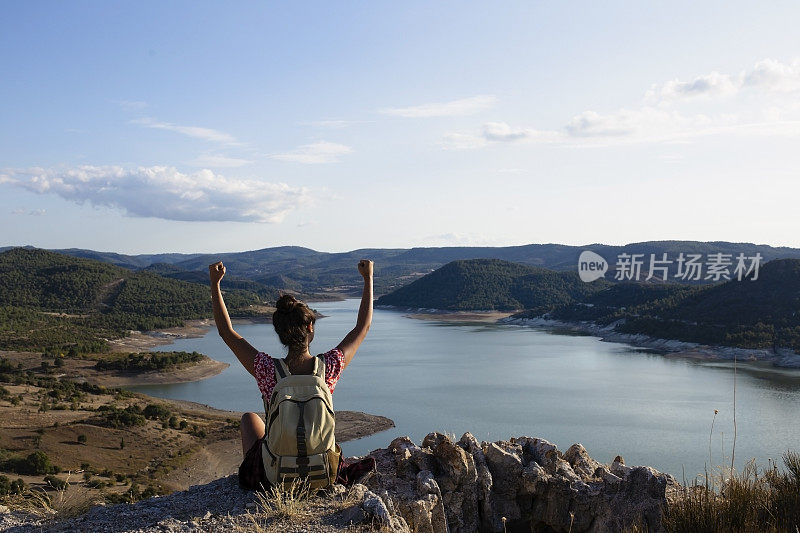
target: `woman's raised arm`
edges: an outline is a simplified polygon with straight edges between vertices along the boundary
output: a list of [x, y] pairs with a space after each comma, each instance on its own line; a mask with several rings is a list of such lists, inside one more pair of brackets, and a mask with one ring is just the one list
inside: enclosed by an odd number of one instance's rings
[[355, 328], [349, 332], [337, 347], [344, 355], [344, 364], [345, 368], [349, 364], [370, 328], [373, 312], [373, 261], [364, 259], [358, 262], [358, 270], [364, 280], [364, 285], [360, 307]]
[[220, 283], [226, 271], [222, 261], [209, 265], [209, 271], [213, 312], [214, 318], [219, 335], [236, 356], [248, 372], [255, 376], [254, 361], [257, 350], [251, 345], [233, 329], [231, 321], [221, 293]]

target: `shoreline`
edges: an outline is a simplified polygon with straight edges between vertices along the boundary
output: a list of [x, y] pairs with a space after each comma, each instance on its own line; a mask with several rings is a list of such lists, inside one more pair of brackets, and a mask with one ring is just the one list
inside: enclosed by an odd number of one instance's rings
[[706, 361], [723, 361], [760, 362], [770, 363], [774, 368], [795, 370], [800, 368], [800, 355], [787, 350], [780, 350], [777, 354], [771, 350], [700, 344], [672, 339], [657, 338], [642, 334], [621, 333], [613, 330], [613, 325], [602, 326], [589, 322], [569, 322], [539, 317], [531, 318], [514, 318], [508, 317], [496, 321], [499, 324], [538, 328], [551, 331], [556, 330], [564, 330], [599, 337], [601, 341], [619, 343], [660, 352], [664, 357], [681, 358]]
[[165, 385], [195, 382], [210, 378], [219, 374], [229, 367], [228, 363], [220, 362], [205, 355], [205, 359], [193, 364], [180, 366], [164, 371], [131, 372], [107, 371], [97, 371], [96, 376], [86, 376], [86, 379], [103, 386], [116, 388], [149, 385]]
[[665, 357], [689, 359], [703, 361], [730, 361], [767, 363], [776, 369], [793, 370], [800, 370], [800, 355], [788, 349], [780, 349], [777, 353], [767, 349], [744, 348], [716, 345], [708, 345], [671, 339], [657, 338], [642, 334], [621, 333], [614, 330], [613, 325], [601, 326], [591, 322], [570, 322], [540, 317], [530, 318], [512, 318], [513, 312], [473, 310], [469, 311], [455, 311], [432, 308], [414, 308], [382, 305], [375, 308], [405, 313], [406, 318], [453, 323], [458, 322], [475, 322], [538, 328], [552, 332], [557, 331], [594, 336], [605, 342], [613, 342], [654, 351]]
[[[213, 318], [187, 320], [183, 326], [155, 330], [143, 331], [131, 330], [128, 336], [115, 339], [108, 340], [112, 352], [136, 352], [159, 346], [168, 345], [179, 339], [198, 338], [207, 334], [214, 326]], [[263, 324], [272, 323], [268, 317], [239, 317], [231, 319], [232, 324], [237, 325]]]
[[375, 306], [376, 309], [395, 311], [404, 313], [405, 317], [417, 320], [452, 322], [469, 322], [496, 323], [500, 320], [507, 318], [520, 311], [471, 310], [467, 311], [458, 311], [429, 308], [418, 308], [400, 307], [385, 305]]

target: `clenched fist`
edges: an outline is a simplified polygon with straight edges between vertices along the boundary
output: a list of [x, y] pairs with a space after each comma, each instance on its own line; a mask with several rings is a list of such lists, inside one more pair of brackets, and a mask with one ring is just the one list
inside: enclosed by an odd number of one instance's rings
[[373, 272], [374, 262], [370, 260], [366, 259], [361, 259], [358, 264], [358, 270], [364, 279], [369, 279], [373, 277]]
[[212, 285], [219, 283], [225, 274], [226, 269], [222, 262], [220, 261], [213, 264], [209, 265], [209, 272], [210, 280]]

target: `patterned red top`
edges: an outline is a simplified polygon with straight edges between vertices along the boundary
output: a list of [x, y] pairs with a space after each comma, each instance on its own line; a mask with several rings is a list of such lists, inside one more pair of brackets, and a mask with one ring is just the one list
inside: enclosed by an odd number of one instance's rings
[[[256, 380], [263, 398], [269, 399], [276, 384], [275, 368], [273, 359], [267, 354], [259, 351], [254, 358], [254, 367]], [[325, 381], [332, 394], [340, 377], [344, 364], [344, 355], [341, 350], [334, 348], [323, 355], [325, 362]]]

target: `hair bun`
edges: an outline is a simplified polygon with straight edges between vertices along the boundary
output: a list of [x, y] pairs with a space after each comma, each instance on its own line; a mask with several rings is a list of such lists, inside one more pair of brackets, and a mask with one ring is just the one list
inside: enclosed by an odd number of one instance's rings
[[276, 310], [283, 312], [290, 312], [294, 310], [297, 306], [301, 304], [295, 297], [289, 294], [283, 294], [278, 300], [276, 304]]

